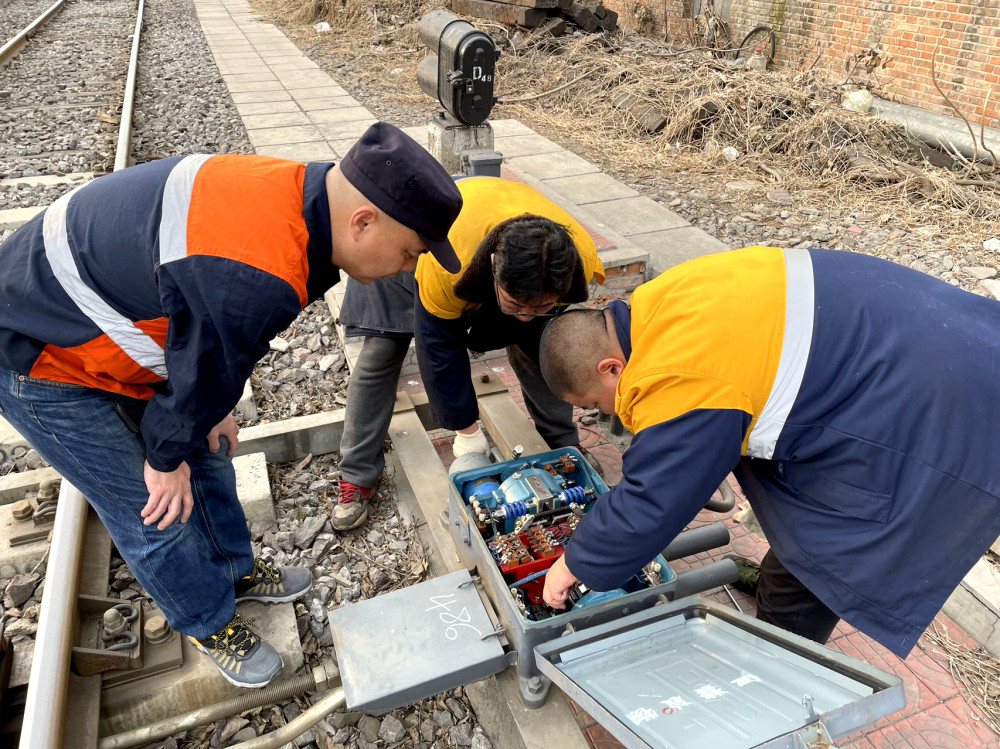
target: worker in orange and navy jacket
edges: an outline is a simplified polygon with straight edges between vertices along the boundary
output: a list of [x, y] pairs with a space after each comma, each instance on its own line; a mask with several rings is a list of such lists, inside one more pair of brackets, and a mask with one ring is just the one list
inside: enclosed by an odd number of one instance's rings
[[589, 282], [603, 283], [604, 273], [593, 241], [582, 225], [562, 208], [528, 185], [494, 177], [471, 177], [457, 182], [464, 206], [448, 235], [461, 263], [454, 271], [432, 262], [419, 261], [415, 275], [407, 273], [366, 286], [349, 283], [339, 316], [347, 335], [366, 338], [349, 384], [340, 468], [340, 497], [332, 516], [333, 527], [341, 531], [359, 526], [367, 518], [367, 502], [384, 465], [382, 445], [388, 430], [397, 383], [414, 331], [418, 364], [433, 413], [439, 425], [457, 431], [453, 452], [486, 452], [488, 443], [478, 424], [478, 409], [467, 351], [484, 352], [505, 348], [520, 382], [526, 405], [542, 437], [554, 448], [579, 443], [571, 407], [551, 394], [538, 371], [537, 346], [544, 323], [567, 304], [587, 300]]
[[616, 412], [635, 437], [624, 454], [622, 482], [598, 499], [546, 579], [545, 601], [561, 608], [568, 588], [578, 580], [597, 590], [612, 590], [661, 550], [691, 520], [730, 471], [734, 471], [770, 542], [757, 591], [759, 618], [823, 643], [841, 617], [903, 658], [967, 572], [1000, 534], [1000, 386], [1000, 302], [957, 289], [938, 279], [879, 259], [842, 251], [754, 247], [710, 255], [676, 266], [635, 290], [630, 305], [616, 301], [604, 310], [572, 311], [554, 321], [542, 340], [542, 370], [552, 389], [574, 404]]
[[238, 686], [263, 686], [281, 666], [280, 657], [235, 613], [238, 600], [291, 601], [312, 585], [308, 569], [275, 566], [254, 557], [231, 462], [237, 430], [231, 413], [257, 360], [268, 350], [270, 340], [337, 281], [341, 269], [363, 283], [414, 267], [418, 256], [428, 250], [447, 267], [459, 266], [446, 235], [461, 206], [461, 197], [446, 171], [415, 142], [390, 124], [374, 124], [339, 164], [296, 162], [246, 155], [172, 157], [106, 175], [60, 198], [0, 245], [0, 412], [54, 468], [90, 500], [135, 576], [165, 614], [169, 624], [211, 655], [224, 676]]

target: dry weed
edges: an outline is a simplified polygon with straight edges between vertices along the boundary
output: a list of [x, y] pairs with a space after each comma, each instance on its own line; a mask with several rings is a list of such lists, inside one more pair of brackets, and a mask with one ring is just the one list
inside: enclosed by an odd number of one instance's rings
[[[497, 70], [499, 100], [493, 118], [516, 117], [611, 171], [637, 178], [664, 176], [681, 171], [702, 173], [715, 180], [754, 179], [798, 193], [823, 195], [830, 207], [840, 207], [877, 217], [930, 237], [946, 236], [950, 244], [970, 249], [991, 266], [998, 262], [980, 249], [982, 238], [1000, 235], [1000, 181], [995, 173], [956, 164], [961, 173], [928, 164], [900, 125], [840, 108], [841, 89], [812, 72], [770, 71], [765, 73], [734, 66], [704, 50], [675, 50], [665, 44], [628, 34], [551, 37], [540, 30], [526, 31], [474, 19], [478, 27], [491, 33], [503, 52]], [[427, 104], [415, 81], [415, 67], [424, 54], [415, 34], [420, 16], [435, 5], [417, 0], [299, 0], [290, 6], [278, 0], [256, 0], [274, 19], [295, 24], [326, 19], [335, 30], [323, 39], [334, 52], [375, 73], [400, 67], [384, 97], [423, 108]], [[615, 108], [623, 99], [665, 119], [663, 129], [653, 134], [625, 108]], [[731, 164], [721, 158], [723, 147], [734, 147], [741, 156]]]

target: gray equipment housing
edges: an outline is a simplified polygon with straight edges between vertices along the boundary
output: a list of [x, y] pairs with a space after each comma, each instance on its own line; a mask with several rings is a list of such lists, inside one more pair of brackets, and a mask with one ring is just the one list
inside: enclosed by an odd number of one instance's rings
[[[461, 493], [462, 483], [501, 470], [515, 471], [538, 467], [567, 453], [573, 454], [594, 485], [608, 490], [603, 481], [575, 448], [563, 448], [473, 470], [461, 471], [449, 476], [449, 498], [446, 521], [462, 563], [470, 569], [474, 568], [502, 626], [516, 653], [519, 690], [523, 703], [528, 707], [540, 707], [544, 704], [551, 681], [541, 673], [535, 662], [534, 649], [540, 644], [559, 637], [566, 632], [581, 629], [616, 620], [664, 601], [720, 587], [737, 579], [738, 571], [732, 560], [721, 560], [677, 575], [660, 585], [642, 590], [599, 604], [565, 612], [542, 621], [529, 621], [522, 617], [509, 593], [509, 588], [471, 517]], [[712, 538], [712, 545], [696, 548], [699, 552], [727, 543], [730, 535], [725, 531], [724, 539]]]
[[566, 693], [629, 748], [711, 749], [794, 749], [823, 746], [905, 706], [902, 679], [773, 626], [708, 601], [688, 598], [545, 643], [536, 649], [539, 667]]

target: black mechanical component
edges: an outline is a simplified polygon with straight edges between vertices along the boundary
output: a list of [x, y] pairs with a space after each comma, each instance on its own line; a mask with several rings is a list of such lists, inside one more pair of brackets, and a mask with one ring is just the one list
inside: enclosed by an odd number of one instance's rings
[[776, 36], [774, 30], [767, 26], [758, 26], [751, 30], [744, 38], [740, 45], [734, 51], [734, 59], [750, 58], [758, 47], [769, 63], [773, 63], [776, 49]]
[[426, 94], [439, 101], [446, 111], [462, 123], [468, 125], [479, 125], [487, 119], [496, 100], [494, 93], [494, 77], [495, 65], [499, 52], [490, 36], [445, 10], [435, 10], [426, 14], [420, 22], [418, 32], [420, 41], [435, 53], [424, 59], [418, 66], [417, 77], [420, 87]]

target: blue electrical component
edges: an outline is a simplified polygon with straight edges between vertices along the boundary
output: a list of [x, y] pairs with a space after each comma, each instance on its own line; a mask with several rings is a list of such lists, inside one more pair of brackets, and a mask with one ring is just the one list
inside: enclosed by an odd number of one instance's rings
[[528, 509], [525, 502], [520, 500], [517, 500], [503, 505], [501, 509], [504, 514], [504, 519], [510, 519], [528, 514]]
[[503, 501], [503, 495], [499, 491], [500, 485], [496, 478], [492, 476], [487, 476], [465, 482], [462, 487], [462, 496], [468, 502], [474, 499], [492, 510], [494, 508]]
[[558, 497], [566, 485], [566, 480], [561, 475], [557, 477], [542, 468], [526, 468], [514, 472], [499, 486], [507, 503], [520, 501], [531, 502], [535, 500], [544, 501]]
[[576, 486], [565, 489], [560, 495], [566, 505], [573, 503], [583, 503], [585, 498], [585, 489], [581, 486]]
[[627, 593], [622, 587], [608, 591], [597, 591], [591, 590], [581, 596], [574, 606], [581, 607], [595, 605], [627, 595]]

